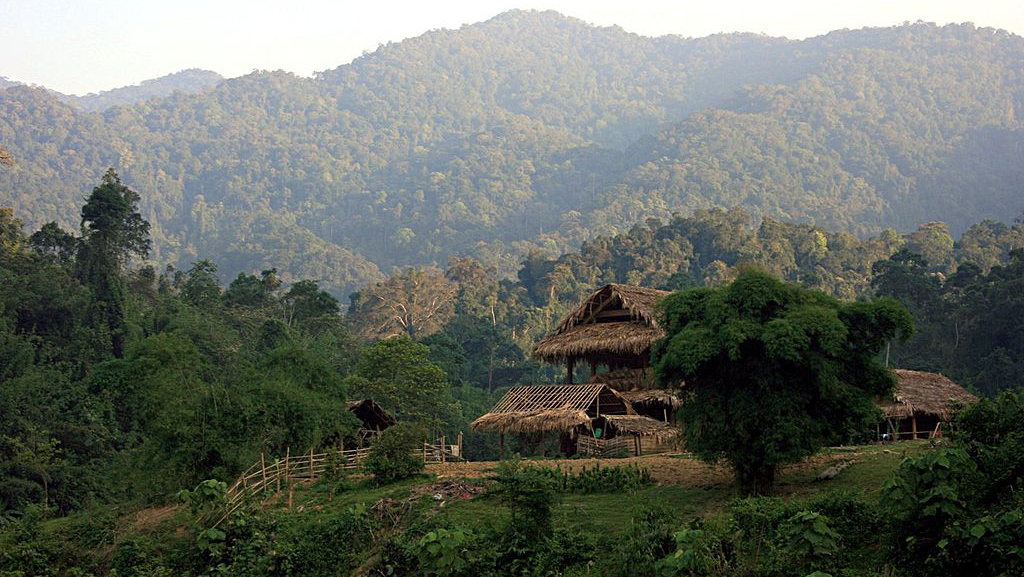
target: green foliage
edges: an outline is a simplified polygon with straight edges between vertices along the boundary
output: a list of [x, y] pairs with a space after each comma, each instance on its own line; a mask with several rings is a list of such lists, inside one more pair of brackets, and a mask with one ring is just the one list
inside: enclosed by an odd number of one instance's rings
[[897, 475], [883, 487], [882, 506], [891, 514], [894, 533], [902, 537], [894, 542], [892, 555], [898, 562], [913, 568], [913, 575], [933, 576], [953, 574], [972, 574], [992, 577], [1019, 573], [1024, 567], [1020, 544], [1024, 535], [1024, 505], [1016, 488], [1020, 485], [1022, 469], [1021, 440], [1024, 436], [1019, 396], [1016, 392], [1006, 392], [994, 402], [984, 401], [963, 410], [957, 421], [960, 426], [956, 447], [938, 450], [914, 459], [905, 459]]
[[674, 534], [676, 551], [657, 562], [657, 574], [666, 577], [685, 576], [690, 577], [718, 575], [729, 569], [727, 546], [720, 531], [710, 530], [706, 528], [684, 528]]
[[412, 476], [422, 471], [425, 465], [422, 456], [415, 454], [415, 450], [420, 447], [425, 437], [424, 432], [421, 428], [407, 423], [399, 423], [382, 431], [372, 443], [369, 454], [360, 464], [371, 475], [378, 484], [389, 484]]
[[210, 479], [198, 484], [194, 490], [182, 489], [177, 495], [178, 500], [188, 506], [193, 515], [203, 515], [223, 508], [227, 503], [227, 486], [226, 482]]
[[80, 254], [77, 262], [79, 278], [92, 290], [95, 299], [91, 313], [97, 324], [103, 324], [110, 334], [112, 355], [119, 358], [123, 355], [126, 333], [125, 291], [123, 275], [131, 257], [136, 256], [145, 258], [150, 251], [149, 224], [138, 211], [139, 195], [122, 183], [117, 173], [112, 168], [104, 175], [101, 185], [95, 188], [82, 207], [81, 220], [83, 235]]
[[817, 512], [804, 510], [795, 514], [780, 526], [779, 531], [785, 547], [790, 553], [802, 558], [813, 559], [834, 554], [839, 548], [839, 535], [829, 527], [828, 518]]
[[[458, 30], [436, 31], [386, 47], [311, 79], [265, 70], [219, 83], [196, 72], [186, 85], [211, 88], [186, 97], [139, 86], [133, 91], [162, 98], [142, 101], [119, 93], [84, 98], [127, 105], [100, 115], [66, 106], [67, 97], [20, 85], [0, 92], [0, 142], [18, 161], [18, 169], [0, 169], [0, 188], [31, 223], [73, 224], [80, 192], [110, 164], [119, 166], [137, 190], [154, 191], [145, 216], [154, 223], [154, 255], [160, 263], [188, 263], [209, 254], [228, 278], [277, 265], [285, 282], [326, 278], [337, 296], [378, 280], [389, 267], [444, 262], [453, 254], [475, 254], [506, 275], [530, 249], [559, 253], [599, 234], [616, 234], [651, 217], [669, 219], [675, 211], [746, 204], [757, 216], [812, 222], [860, 236], [946, 217], [954, 233], [983, 218], [1004, 218], [1020, 211], [1016, 149], [1021, 140], [1017, 66], [1023, 49], [1017, 36], [968, 24], [939, 27], [926, 23], [842, 32], [796, 42], [738, 33], [700, 38], [643, 38], [612, 27], [598, 28], [549, 12], [514, 11]], [[864, 280], [835, 274], [836, 248], [856, 237], [771, 234], [763, 252], [789, 262], [788, 247], [798, 248], [801, 280], [813, 275], [846, 287]], [[712, 258], [685, 272], [695, 280], [714, 275]], [[636, 269], [648, 272], [683, 260], [650, 258]], [[938, 235], [923, 235], [914, 246], [946, 248]]]
[[549, 477], [555, 488], [562, 492], [583, 494], [624, 492], [635, 491], [653, 483], [650, 470], [634, 465], [623, 465], [601, 466], [597, 464], [592, 468], [582, 467], [579, 471], [575, 472], [547, 467], [526, 467], [534, 470], [535, 474]]
[[887, 393], [893, 385], [892, 378], [875, 357], [890, 339], [907, 336], [913, 331], [910, 315], [891, 298], [869, 302], [843, 303], [822, 293], [786, 284], [762, 272], [745, 271], [732, 284], [716, 289], [698, 288], [668, 296], [660, 302], [662, 324], [668, 335], [653, 347], [652, 360], [659, 382], [666, 386], [686, 381], [686, 400], [679, 414], [684, 425], [686, 447], [708, 463], [725, 458], [735, 471], [740, 488], [747, 494], [771, 493], [776, 467], [811, 455], [827, 443], [844, 439], [836, 437], [836, 423], [841, 431], [866, 427], [877, 415], [871, 397]]
[[363, 350], [352, 377], [348, 380], [348, 386], [353, 395], [371, 398], [399, 419], [435, 426], [442, 422], [454, 420], [459, 407], [451, 399], [450, 385], [443, 371], [429, 360], [430, 348], [406, 338], [394, 338], [381, 341]]
[[[939, 272], [953, 272], [944, 277], [918, 255], [904, 251], [874, 265], [872, 283], [880, 294], [892, 296], [908, 307], [917, 320], [918, 334], [905, 345], [893, 344], [890, 361], [897, 366], [915, 366], [940, 369], [959, 382], [991, 395], [1006, 388], [1011, 388], [1024, 379], [1024, 371], [1017, 361], [1022, 352], [1017, 320], [1024, 309], [1024, 301], [1020, 296], [1024, 290], [1024, 252], [1020, 252], [1022, 228], [1019, 224], [1011, 229], [1000, 223], [986, 222], [972, 227], [959, 241], [958, 246], [963, 253], [985, 265], [985, 270], [973, 262], [961, 260], [959, 267], [939, 267]], [[1001, 247], [1001, 238], [1010, 241]], [[981, 243], [989, 250], [978, 248]], [[1005, 258], [1005, 264], [996, 263]]]
[[551, 519], [553, 506], [559, 501], [558, 486], [558, 477], [550, 474], [547, 468], [527, 466], [517, 459], [500, 462], [496, 473], [492, 478], [496, 485], [489, 492], [504, 506], [508, 508], [511, 514], [510, 526], [515, 530], [516, 536], [529, 546], [537, 544], [552, 535]]
[[630, 518], [630, 524], [624, 536], [616, 541], [613, 552], [604, 573], [611, 576], [631, 574], [657, 575], [656, 562], [674, 551], [675, 541], [672, 529], [676, 524], [677, 520], [673, 511], [667, 507], [656, 504], [645, 504], [636, 508]]
[[457, 528], [451, 529], [438, 528], [425, 534], [416, 544], [417, 556], [421, 573], [428, 575], [432, 575], [456, 577], [469, 574], [466, 570], [472, 566], [470, 543], [475, 537], [472, 532]]

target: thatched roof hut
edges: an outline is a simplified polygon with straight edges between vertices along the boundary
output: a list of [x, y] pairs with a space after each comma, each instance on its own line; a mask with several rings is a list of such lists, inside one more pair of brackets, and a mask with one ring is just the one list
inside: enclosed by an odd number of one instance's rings
[[359, 399], [345, 402], [347, 409], [355, 415], [361, 422], [361, 429], [379, 432], [395, 424], [396, 420], [393, 416], [387, 413], [381, 406], [371, 399]]
[[621, 395], [605, 385], [590, 384], [586, 385], [545, 385], [512, 387], [489, 412], [473, 421], [469, 426], [474, 430], [496, 430], [502, 433], [555, 432], [571, 433], [579, 426], [590, 427], [591, 419], [607, 415], [635, 415], [635, 411]]
[[977, 401], [977, 397], [971, 394], [942, 374], [902, 369], [892, 370], [897, 379], [897, 385], [893, 393], [893, 398], [879, 403], [886, 418], [903, 418], [922, 415], [935, 417], [942, 421], [949, 421], [954, 410], [959, 407]]
[[536, 358], [551, 363], [566, 363], [571, 383], [573, 366], [579, 361], [589, 362], [593, 374], [598, 365], [606, 365], [613, 369], [622, 368], [642, 368], [648, 365], [651, 345], [665, 335], [657, 323], [654, 310], [656, 302], [669, 292], [650, 288], [616, 284], [609, 284], [596, 291], [562, 321], [554, 331], [535, 346], [531, 354]]

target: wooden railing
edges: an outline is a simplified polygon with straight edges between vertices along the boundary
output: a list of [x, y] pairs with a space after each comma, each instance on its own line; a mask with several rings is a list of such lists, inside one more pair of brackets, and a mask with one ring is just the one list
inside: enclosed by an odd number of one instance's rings
[[[313, 481], [329, 472], [361, 469], [361, 462], [369, 455], [370, 448], [365, 447], [356, 449], [335, 449], [320, 453], [309, 452], [297, 455], [286, 452], [286, 456], [270, 461], [264, 454], [228, 488], [226, 512], [217, 525], [249, 499], [264, 494], [269, 491], [276, 493], [293, 481]], [[425, 464], [435, 464], [462, 460], [462, 434], [460, 433], [455, 444], [448, 444], [442, 436], [437, 443], [424, 442], [422, 448], [413, 449], [412, 455], [423, 460]]]

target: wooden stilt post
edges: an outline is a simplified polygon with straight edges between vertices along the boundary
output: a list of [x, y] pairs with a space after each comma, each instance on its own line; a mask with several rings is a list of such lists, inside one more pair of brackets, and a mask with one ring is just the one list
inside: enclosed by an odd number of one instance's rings
[[917, 428], [916, 413], [912, 413], [911, 421], [912, 427], [912, 439], [917, 439], [918, 437]]
[[597, 374], [597, 363], [591, 360], [590, 365], [590, 376], [592, 380]]
[[570, 358], [567, 364], [567, 371], [566, 384], [573, 384], [573, 375], [575, 360], [575, 358]]
[[505, 460], [505, 440], [503, 432], [499, 432], [499, 460]]

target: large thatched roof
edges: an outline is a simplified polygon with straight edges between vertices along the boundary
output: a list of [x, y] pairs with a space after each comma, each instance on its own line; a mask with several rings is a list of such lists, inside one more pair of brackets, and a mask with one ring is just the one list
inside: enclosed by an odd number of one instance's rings
[[641, 358], [644, 363], [651, 345], [664, 335], [656, 320], [654, 307], [658, 299], [669, 292], [650, 288], [616, 284], [609, 284], [596, 291], [563, 320], [554, 331], [533, 348], [533, 357], [550, 362], [561, 362], [573, 358], [589, 357], [596, 360]]
[[953, 410], [960, 406], [975, 402], [977, 398], [942, 374], [902, 369], [896, 369], [892, 371], [897, 379], [897, 385], [894, 391], [892, 400], [883, 401], [880, 405], [886, 417], [909, 417], [914, 414], [934, 415], [944, 420], [949, 420]]
[[601, 415], [636, 415], [630, 404], [617, 393], [605, 385], [589, 384], [585, 385], [545, 385], [512, 387], [488, 413], [473, 421], [470, 426], [474, 430], [491, 429], [503, 432], [513, 432], [570, 431], [580, 425], [590, 426], [591, 419]]

